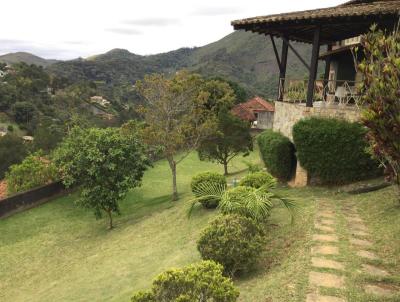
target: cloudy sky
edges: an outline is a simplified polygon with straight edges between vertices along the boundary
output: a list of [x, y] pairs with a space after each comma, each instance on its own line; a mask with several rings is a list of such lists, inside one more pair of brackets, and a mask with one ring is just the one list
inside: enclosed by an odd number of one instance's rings
[[123, 48], [135, 53], [143, 55], [165, 52], [182, 47], [201, 46], [220, 39], [233, 31], [229, 21], [241, 18], [337, 5], [346, 1], [342, 0], [262, 0], [140, 0], [2, 0], [2, 7], [0, 34], [0, 54], [19, 51], [27, 51], [46, 58], [69, 59], [103, 53], [114, 48]]

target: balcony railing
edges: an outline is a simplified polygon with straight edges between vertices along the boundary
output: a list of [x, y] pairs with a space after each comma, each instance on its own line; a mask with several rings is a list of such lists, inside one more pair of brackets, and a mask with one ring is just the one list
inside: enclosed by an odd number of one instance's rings
[[[314, 93], [313, 102], [315, 105], [323, 103], [323, 105], [327, 104], [347, 106], [358, 106], [361, 99], [360, 86], [360, 82], [353, 81], [321, 80], [316, 80], [314, 88]], [[279, 96], [283, 95], [283, 102], [302, 103], [306, 103], [308, 83], [308, 80], [300, 80], [280, 79], [279, 90]]]

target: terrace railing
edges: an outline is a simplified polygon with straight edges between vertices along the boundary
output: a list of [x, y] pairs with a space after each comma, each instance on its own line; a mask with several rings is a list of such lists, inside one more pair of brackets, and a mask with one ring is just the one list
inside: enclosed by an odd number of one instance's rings
[[[347, 106], [358, 105], [362, 96], [360, 92], [360, 82], [339, 80], [317, 80], [315, 83], [313, 103], [324, 103]], [[306, 103], [308, 80], [295, 80], [281, 79], [279, 86], [279, 96], [283, 96], [283, 102], [302, 103]]]

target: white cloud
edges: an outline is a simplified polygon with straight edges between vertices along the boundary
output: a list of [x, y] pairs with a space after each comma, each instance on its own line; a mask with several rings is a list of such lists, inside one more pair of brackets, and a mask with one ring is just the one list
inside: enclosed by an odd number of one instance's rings
[[221, 38], [233, 31], [230, 22], [235, 19], [269, 14], [337, 5], [346, 0], [324, 0], [323, 4], [316, 0], [303, 1], [283, 0], [277, 2], [253, 0], [193, 0], [189, 1], [175, 0], [164, 1], [160, 0], [135, 1], [129, 0], [34, 0], [14, 0], [2, 2], [2, 11], [7, 12], [1, 15], [2, 23], [0, 34], [0, 54], [15, 51], [27, 51], [46, 58], [70, 59], [80, 56], [85, 57], [105, 52], [114, 48], [123, 48], [138, 54], [151, 54], [168, 51], [182, 47], [189, 47], [205, 45]]

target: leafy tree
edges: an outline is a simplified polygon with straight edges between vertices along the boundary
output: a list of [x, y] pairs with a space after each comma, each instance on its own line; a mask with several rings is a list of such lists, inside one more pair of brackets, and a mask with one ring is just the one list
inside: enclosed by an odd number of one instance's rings
[[12, 107], [14, 117], [16, 122], [22, 124], [28, 124], [33, 118], [35, 114], [35, 108], [32, 103], [24, 101], [25, 102], [18, 102], [14, 104], [13, 109]]
[[253, 141], [250, 132], [250, 125], [244, 121], [234, 116], [230, 113], [224, 110], [218, 114], [218, 129], [215, 134], [202, 140], [199, 148], [198, 149], [198, 153], [201, 160], [215, 161], [223, 165], [225, 175], [228, 175], [228, 165], [231, 160], [240, 154], [247, 155], [253, 148]]
[[27, 154], [28, 150], [22, 140], [22, 139], [12, 134], [8, 134], [0, 138], [0, 179], [4, 177], [5, 173], [11, 165], [16, 164], [22, 161]]
[[223, 266], [212, 261], [203, 261], [198, 263], [192, 264], [180, 269], [170, 269], [155, 278], [151, 291], [137, 293], [131, 298], [131, 302], [203, 302], [207, 301], [222, 302], [232, 302], [237, 301], [239, 294], [238, 290], [234, 286], [232, 280], [223, 276]]
[[361, 45], [363, 46], [365, 58], [359, 66], [359, 70], [363, 73], [363, 83], [362, 90], [364, 94], [361, 102], [367, 107], [363, 112], [362, 122], [368, 129], [367, 137], [369, 141], [372, 153], [384, 165], [387, 176], [397, 184], [400, 199], [400, 89], [400, 33], [398, 28], [393, 34], [389, 35], [373, 26], [371, 32], [365, 35], [362, 39]]
[[212, 80], [217, 80], [222, 82], [226, 82], [234, 92], [235, 98], [235, 104], [246, 102], [249, 96], [249, 95], [248, 91], [236, 82], [234, 81], [225, 79], [221, 77], [213, 77]]
[[64, 133], [63, 128], [50, 120], [51, 119], [42, 119], [36, 129], [34, 133], [34, 147], [38, 150], [42, 150], [47, 153], [54, 149], [62, 140]]
[[95, 129], [97, 128], [83, 129], [75, 127], [71, 131], [55, 152], [55, 162], [61, 171], [63, 182], [67, 187], [74, 185], [80, 185], [82, 188], [80, 200], [78, 202], [81, 206], [93, 209], [96, 218], [100, 218], [103, 211], [107, 213], [109, 220], [109, 229], [113, 228], [112, 213], [119, 213], [119, 201], [124, 198], [129, 189], [139, 186], [144, 173], [149, 163], [144, 153], [144, 149], [142, 144], [134, 134], [123, 134], [119, 128]]
[[192, 150], [198, 147], [200, 141], [214, 131], [215, 125], [214, 117], [207, 108], [210, 94], [201, 90], [204, 82], [200, 76], [183, 71], [178, 73], [173, 78], [167, 78], [161, 74], [157, 74], [146, 76], [143, 81], [138, 81], [136, 84], [139, 94], [142, 96], [144, 103], [140, 110], [143, 115], [146, 126], [143, 131], [143, 137], [146, 143], [153, 148], [159, 147], [162, 156], [168, 160], [172, 175], [172, 188], [173, 192], [172, 199], [177, 201], [178, 195], [176, 178], [177, 170], [177, 166]]
[[50, 183], [58, 179], [58, 172], [54, 164], [44, 157], [42, 153], [39, 152], [28, 156], [19, 164], [12, 165], [9, 172], [7, 172], [5, 177], [7, 184], [7, 189], [9, 194], [13, 194], [24, 191]]

